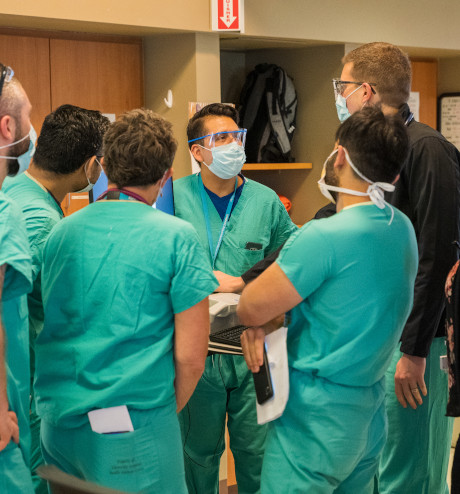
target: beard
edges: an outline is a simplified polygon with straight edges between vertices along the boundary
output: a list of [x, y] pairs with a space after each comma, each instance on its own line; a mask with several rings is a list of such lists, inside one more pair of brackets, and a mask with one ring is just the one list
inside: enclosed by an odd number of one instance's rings
[[[10, 146], [8, 156], [13, 157], [17, 157], [23, 154], [28, 150], [30, 142], [30, 138], [25, 139], [20, 142], [16, 142], [17, 141], [24, 137], [24, 133], [21, 128], [17, 126], [14, 140], [16, 144]], [[18, 160], [10, 159], [8, 161], [8, 176], [15, 176], [19, 170], [19, 163], [16, 161]]]
[[[325, 184], [338, 187], [340, 186], [339, 179], [336, 173], [334, 168], [334, 164], [337, 158], [335, 154], [330, 157], [326, 164], [326, 169], [324, 178]], [[329, 191], [333, 198], [336, 203], [337, 201], [338, 193], [335, 191]]]

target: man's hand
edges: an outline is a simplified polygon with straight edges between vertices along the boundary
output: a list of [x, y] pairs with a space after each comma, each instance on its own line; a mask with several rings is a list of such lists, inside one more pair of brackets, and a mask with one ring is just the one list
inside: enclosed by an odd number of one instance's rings
[[283, 326], [284, 320], [284, 314], [281, 314], [267, 323], [262, 327], [249, 328], [242, 333], [241, 338], [241, 342], [244, 356], [249, 369], [254, 373], [258, 372], [262, 364], [263, 366], [263, 356], [265, 337], [267, 335]]
[[220, 271], [214, 271], [214, 275], [215, 275], [219, 283], [219, 287], [214, 291], [218, 292], [235, 293], [239, 293], [244, 289], [245, 284], [241, 277], [235, 277], [227, 274]]
[[6, 411], [8, 412], [3, 412], [0, 416], [0, 451], [6, 448], [6, 447], [12, 438], [15, 443], [19, 443], [19, 434], [18, 421], [17, 417], [15, 413], [11, 411]]
[[403, 354], [396, 367], [395, 378], [395, 393], [400, 404], [407, 409], [407, 402], [414, 409], [423, 403], [421, 394], [427, 396], [427, 391], [424, 379], [424, 375], [426, 366], [426, 358]]
[[265, 337], [265, 333], [264, 329], [259, 327], [260, 328], [249, 328], [242, 333], [241, 337], [241, 341], [244, 357], [248, 367], [251, 372], [255, 373], [259, 371], [261, 365], [263, 365], [263, 354]]

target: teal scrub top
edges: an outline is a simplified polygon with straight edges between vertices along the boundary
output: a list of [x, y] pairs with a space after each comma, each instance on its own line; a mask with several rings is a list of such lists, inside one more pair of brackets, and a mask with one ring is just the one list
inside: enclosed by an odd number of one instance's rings
[[[6, 354], [7, 388], [10, 409], [16, 413], [20, 430], [20, 444], [26, 463], [29, 459], [30, 436], [29, 425], [29, 406], [30, 384], [29, 361], [29, 343], [27, 294], [32, 288], [32, 267], [29, 246], [24, 222], [18, 206], [0, 190], [0, 265], [6, 265], [2, 297], [2, 317], [6, 335]], [[15, 447], [11, 441], [8, 447]]]
[[50, 193], [26, 172], [15, 178], [7, 177], [3, 183], [2, 190], [17, 203], [22, 210], [25, 221], [32, 255], [33, 285], [32, 291], [28, 296], [29, 322], [31, 362], [31, 376], [34, 372], [34, 355], [33, 344], [37, 335], [42, 330], [44, 317], [41, 290], [41, 267], [44, 246], [48, 236], [55, 224], [62, 219], [64, 215], [60, 206]]
[[[233, 276], [240, 276], [255, 264], [277, 249], [297, 228], [292, 222], [285, 208], [274, 191], [263, 185], [245, 178], [245, 183], [240, 197], [229, 219], [215, 265], [215, 269]], [[197, 232], [201, 243], [206, 253], [206, 258], [210, 266], [212, 262], [201, 198], [199, 175], [195, 174], [174, 181], [174, 198], [175, 214], [193, 225]], [[214, 246], [217, 245], [223, 222], [209, 196], [205, 194], [207, 203]], [[258, 246], [257, 250], [250, 250], [246, 247], [248, 243]]]
[[136, 409], [149, 409], [168, 405], [175, 402], [173, 349], [174, 315], [192, 307], [212, 293], [218, 284], [204, 258], [204, 253], [192, 228], [185, 222], [139, 202], [129, 201], [99, 201], [62, 220], [52, 231], [44, 249], [42, 273], [42, 284], [45, 324], [36, 341], [36, 374], [35, 389], [38, 413], [43, 420], [61, 427], [75, 427], [87, 422], [86, 413], [93, 409], [124, 405]]
[[304, 300], [291, 311], [291, 320], [288, 330], [288, 354], [290, 367], [346, 386], [371, 386], [381, 379], [390, 361], [413, 303], [413, 292], [418, 260], [415, 232], [408, 218], [394, 207], [394, 220], [389, 224], [390, 216], [389, 207], [382, 211], [370, 202], [345, 209], [330, 218], [312, 221], [302, 227], [285, 245], [276, 261]]

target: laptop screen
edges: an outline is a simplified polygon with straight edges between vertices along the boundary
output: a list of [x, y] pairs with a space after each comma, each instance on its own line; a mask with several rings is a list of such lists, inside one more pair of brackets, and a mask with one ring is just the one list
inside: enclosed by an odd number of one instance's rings
[[[174, 215], [173, 181], [171, 176], [168, 180], [163, 187], [161, 196], [158, 197], [156, 202], [151, 206], [164, 212], [169, 214]], [[89, 193], [89, 199], [90, 203], [95, 202], [100, 195], [107, 190], [108, 186], [108, 181], [107, 177], [103, 171], [102, 171], [100, 176], [93, 188]]]

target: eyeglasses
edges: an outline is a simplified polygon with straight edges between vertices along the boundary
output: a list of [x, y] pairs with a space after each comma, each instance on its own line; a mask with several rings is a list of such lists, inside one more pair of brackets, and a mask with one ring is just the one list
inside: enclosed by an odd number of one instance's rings
[[204, 136], [193, 139], [188, 141], [188, 143], [191, 143], [208, 138], [209, 138], [208, 142], [206, 147], [210, 148], [236, 142], [244, 148], [246, 139], [247, 129], [239, 129], [235, 131], [226, 131], [209, 134]]
[[[352, 81], [345, 81], [338, 79], [334, 79], [332, 80], [333, 84], [335, 97], [336, 100], [339, 95], [343, 95], [344, 92], [346, 88], [346, 85], [350, 84], [354, 84], [360, 86], [364, 84], [366, 82]], [[375, 90], [372, 88], [378, 84], [374, 83], [367, 83], [370, 87], [371, 85], [371, 90], [373, 94], [376, 94]]]
[[2, 64], [0, 64], [1, 68], [0, 85], [0, 96], [1, 96], [3, 88], [5, 82], [9, 83], [14, 75], [14, 71], [9, 66], [5, 66]]

